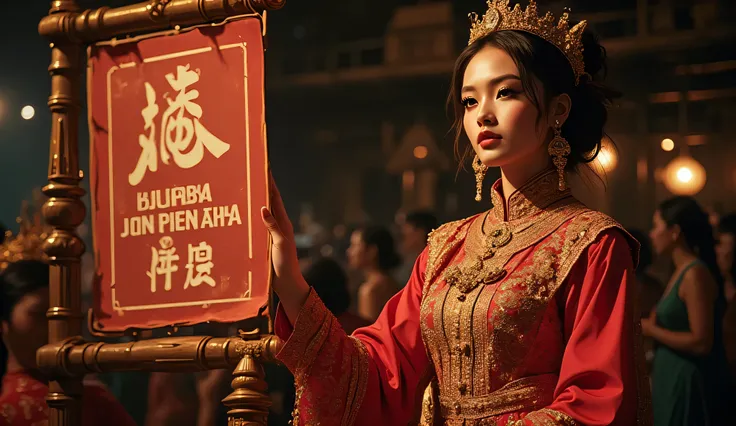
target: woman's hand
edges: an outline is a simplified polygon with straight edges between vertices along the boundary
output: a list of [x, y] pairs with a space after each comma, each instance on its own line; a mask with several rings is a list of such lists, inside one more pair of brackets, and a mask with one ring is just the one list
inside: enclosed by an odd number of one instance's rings
[[641, 320], [641, 324], [642, 334], [647, 337], [652, 337], [652, 331], [655, 326], [655, 321], [651, 316], [648, 318], [642, 318]]
[[647, 337], [652, 337], [652, 331], [655, 326], [656, 328], [656, 307], [650, 311], [649, 316], [641, 319], [641, 324], [642, 334]]
[[272, 176], [270, 180], [271, 200], [271, 210], [265, 207], [261, 208], [262, 220], [272, 238], [271, 257], [274, 270], [273, 286], [289, 319], [293, 324], [309, 293], [309, 288], [300, 271], [295, 242], [293, 227], [287, 216], [282, 199]]

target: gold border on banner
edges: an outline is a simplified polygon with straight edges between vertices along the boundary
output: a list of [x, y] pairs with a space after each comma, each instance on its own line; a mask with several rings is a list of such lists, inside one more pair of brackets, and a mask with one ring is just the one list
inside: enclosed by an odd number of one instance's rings
[[[202, 24], [154, 32], [121, 39], [115, 38], [96, 42], [88, 46], [87, 85], [88, 126], [91, 139], [94, 132], [94, 127], [91, 108], [91, 86], [93, 69], [89, 54], [93, 46], [115, 46], [128, 43], [134, 43], [150, 38], [182, 34], [196, 29], [221, 26], [234, 21], [252, 18], [258, 19], [262, 27], [262, 39], [266, 34], [266, 25], [267, 11], [261, 14], [255, 13], [229, 17], [219, 22]], [[127, 310], [151, 310], [222, 303], [236, 303], [252, 300], [252, 297], [207, 300], [192, 302], [180, 302], [187, 304], [183, 305], [177, 303], [131, 306], [121, 307], [115, 296], [114, 272], [111, 284], [112, 309], [122, 315]], [[249, 259], [252, 259], [252, 213], [250, 155], [250, 122], [247, 118], [249, 110], [249, 100], [246, 92], [246, 130], [247, 135], [246, 150], [248, 207], [249, 243]], [[270, 164], [268, 160], [267, 126], [265, 120], [265, 87], [261, 87], [262, 116], [261, 125], [263, 149], [266, 154], [266, 163], [264, 169], [266, 187], [266, 207], [271, 209]], [[110, 336], [133, 333], [143, 330], [157, 329], [166, 326], [140, 327], [130, 327], [123, 331], [105, 331], [102, 325], [97, 318], [91, 317], [87, 324], [91, 333], [98, 336]], [[255, 317], [244, 319], [240, 321], [257, 321], [266, 309], [274, 310], [272, 285], [273, 279], [272, 267], [267, 278], [268, 300], [259, 310]], [[95, 268], [95, 273], [99, 272], [99, 246], [95, 233], [95, 215], [91, 214], [92, 233]], [[219, 46], [219, 50], [241, 46], [244, 52], [246, 91], [247, 89], [247, 47], [245, 42]], [[188, 52], [201, 53], [212, 50], [212, 46], [174, 53], [175, 55]], [[271, 250], [272, 238], [268, 235], [268, 246], [267, 263], [271, 263]], [[97, 210], [96, 196], [90, 196], [92, 212]], [[273, 323], [270, 314], [267, 318], [269, 334], [273, 332]], [[90, 142], [90, 162], [94, 159], [94, 141]], [[127, 63], [113, 68], [134, 67], [137, 63]], [[249, 291], [252, 291], [252, 271], [249, 271]], [[112, 156], [110, 137], [108, 135], [108, 156]], [[168, 54], [144, 59], [144, 63], [153, 59], [172, 55]], [[114, 236], [112, 217], [110, 218], [111, 237]], [[178, 325], [183, 326], [199, 324], [186, 322]], [[111, 272], [114, 270], [114, 253], [111, 264]], [[110, 106], [108, 105], [108, 121], [111, 119]], [[108, 76], [108, 102], [109, 104], [109, 74]], [[261, 69], [263, 75], [265, 83], [265, 70]], [[114, 210], [111, 203], [110, 209], [111, 215]], [[265, 67], [265, 59], [261, 67]], [[112, 178], [109, 183], [112, 187]], [[113, 240], [110, 247], [114, 246]], [[206, 321], [211, 323], [216, 321]]]
[[[153, 310], [170, 308], [217, 304], [242, 302], [252, 300], [252, 270], [248, 270], [248, 290], [239, 298], [216, 299], [156, 304], [122, 306], [116, 296], [117, 288], [115, 239], [116, 235], [114, 221], [115, 210], [114, 197], [115, 192], [114, 188], [113, 127], [112, 122], [113, 114], [111, 78], [114, 73], [120, 69], [133, 68], [140, 65], [136, 62], [128, 62], [109, 68], [106, 77], [108, 129], [108, 163], [110, 228], [111, 280], [110, 284], [112, 308], [119, 315], [124, 315], [125, 311]], [[248, 118], [249, 108], [247, 47], [245, 42], [219, 46], [219, 51], [235, 48], [241, 48], [243, 53], [244, 69], [246, 145], [246, 170], [248, 233], [248, 249], [249, 259], [253, 260], [252, 205], [250, 158], [250, 124]], [[213, 47], [191, 49], [141, 59], [143, 64], [196, 55], [213, 51]]]

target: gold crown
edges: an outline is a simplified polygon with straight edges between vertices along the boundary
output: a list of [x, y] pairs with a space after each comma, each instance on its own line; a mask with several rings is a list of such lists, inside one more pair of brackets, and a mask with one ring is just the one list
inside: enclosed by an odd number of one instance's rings
[[582, 35], [587, 25], [587, 21], [581, 21], [570, 29], [569, 14], [566, 10], [556, 24], [553, 15], [548, 11], [543, 17], [539, 16], [536, 2], [532, 0], [523, 12], [520, 5], [516, 4], [513, 10], [509, 7], [509, 0], [487, 0], [488, 9], [481, 20], [476, 13], [470, 13], [471, 26], [469, 44], [493, 32], [508, 30], [522, 31], [536, 35], [557, 47], [565, 56], [569, 62], [575, 75], [576, 86], [581, 76], [586, 74], [583, 53]]
[[[44, 224], [40, 213], [40, 209], [36, 207], [32, 213], [28, 201], [23, 201], [20, 216], [15, 220], [20, 226], [18, 234], [14, 236], [11, 231], [6, 231], [5, 236], [0, 245], [0, 272], [6, 269], [9, 264], [21, 260], [34, 260], [47, 261], [47, 257], [43, 251], [42, 246], [50, 231], [50, 227]], [[40, 197], [34, 196], [35, 200], [34, 205], [39, 206]]]

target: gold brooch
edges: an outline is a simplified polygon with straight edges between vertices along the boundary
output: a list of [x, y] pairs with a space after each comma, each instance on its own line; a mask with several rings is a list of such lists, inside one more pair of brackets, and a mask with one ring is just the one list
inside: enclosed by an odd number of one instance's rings
[[493, 266], [491, 259], [495, 256], [497, 249], [507, 245], [512, 240], [513, 234], [509, 226], [505, 223], [499, 223], [490, 230], [487, 238], [483, 240], [483, 250], [481, 254], [467, 258], [459, 264], [449, 268], [444, 275], [444, 277], [448, 284], [455, 287], [463, 294], [467, 294], [481, 284], [488, 285], [495, 283], [503, 279], [507, 274], [506, 270], [501, 267]]

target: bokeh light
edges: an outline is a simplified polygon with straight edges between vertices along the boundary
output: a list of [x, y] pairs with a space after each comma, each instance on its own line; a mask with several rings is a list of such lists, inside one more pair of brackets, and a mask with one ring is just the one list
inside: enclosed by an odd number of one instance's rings
[[673, 140], [669, 138], [666, 138], [662, 140], [661, 145], [661, 149], [664, 151], [669, 152], [675, 149], [675, 144]]
[[35, 115], [35, 111], [34, 107], [30, 105], [25, 105], [21, 110], [21, 115], [23, 119], [28, 120], [32, 119]]
[[696, 194], [702, 190], [706, 182], [706, 170], [700, 163], [693, 158], [688, 156], [679, 156], [670, 162], [664, 171], [663, 182], [669, 191], [676, 195], [687, 195], [691, 196]]
[[426, 158], [428, 154], [428, 150], [426, 146], [421, 145], [414, 147], [413, 153], [414, 157], [418, 159], [422, 159]]

